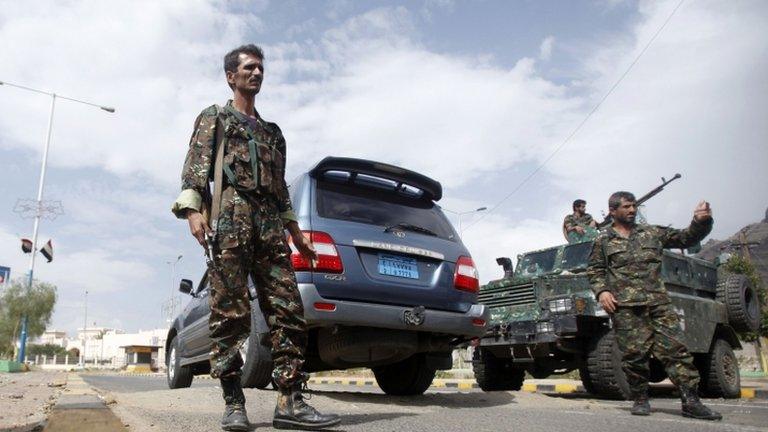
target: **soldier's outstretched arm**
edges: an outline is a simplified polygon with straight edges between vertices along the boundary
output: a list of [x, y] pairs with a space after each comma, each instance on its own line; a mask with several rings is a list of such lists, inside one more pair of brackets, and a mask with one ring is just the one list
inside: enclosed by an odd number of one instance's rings
[[659, 227], [663, 231], [661, 236], [663, 247], [668, 248], [687, 248], [695, 245], [705, 238], [711, 232], [713, 225], [712, 211], [709, 203], [705, 201], [701, 201], [694, 210], [694, 217], [689, 227], [685, 229], [676, 229], [668, 227]]

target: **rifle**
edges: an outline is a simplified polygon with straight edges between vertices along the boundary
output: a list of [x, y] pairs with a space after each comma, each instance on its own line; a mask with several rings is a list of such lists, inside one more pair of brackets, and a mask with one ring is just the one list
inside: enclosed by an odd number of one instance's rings
[[[681, 174], [677, 173], [669, 180], [667, 180], [663, 177], [661, 178], [662, 184], [658, 186], [638, 199], [637, 198], [636, 204], [638, 207], [659, 193], [669, 184], [677, 179], [681, 178]], [[612, 218], [609, 213], [605, 218], [597, 227], [599, 229], [605, 228], [612, 223]]]

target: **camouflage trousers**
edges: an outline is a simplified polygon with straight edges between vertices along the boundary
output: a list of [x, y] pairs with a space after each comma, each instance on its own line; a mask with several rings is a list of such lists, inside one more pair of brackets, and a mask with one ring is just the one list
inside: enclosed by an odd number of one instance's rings
[[649, 359], [651, 354], [662, 363], [669, 378], [678, 388], [682, 386], [697, 389], [700, 374], [694, 365], [693, 358], [683, 342], [682, 331], [677, 315], [669, 304], [647, 306], [619, 307], [613, 315], [613, 321], [618, 347], [622, 354], [622, 366], [633, 394], [637, 394], [647, 391], [650, 372]]
[[303, 306], [290, 259], [290, 250], [287, 244], [282, 223], [275, 208], [270, 205], [253, 207], [251, 225], [243, 224], [243, 230], [248, 230], [236, 247], [216, 251], [216, 271], [209, 271], [211, 285], [209, 326], [212, 342], [211, 361], [211, 376], [215, 378], [238, 377], [244, 362], [238, 350], [249, 335], [251, 326], [251, 304], [248, 289], [248, 277], [253, 281], [262, 313], [269, 327], [272, 347], [272, 358], [274, 363], [273, 380], [280, 387], [286, 388], [306, 380], [307, 376], [302, 371], [307, 335]]

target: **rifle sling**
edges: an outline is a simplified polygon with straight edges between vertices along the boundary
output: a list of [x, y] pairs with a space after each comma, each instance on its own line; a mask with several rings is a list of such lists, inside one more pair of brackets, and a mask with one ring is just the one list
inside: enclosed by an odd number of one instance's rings
[[219, 213], [220, 213], [223, 189], [223, 170], [224, 164], [223, 162], [225, 142], [224, 135], [224, 128], [219, 115], [221, 109], [217, 104], [216, 143], [217, 147], [214, 165], [214, 184], [210, 216], [210, 225], [215, 234], [217, 229]]

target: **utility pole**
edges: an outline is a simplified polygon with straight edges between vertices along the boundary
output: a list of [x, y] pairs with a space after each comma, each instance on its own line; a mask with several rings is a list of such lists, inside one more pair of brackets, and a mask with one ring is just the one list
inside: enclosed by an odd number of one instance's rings
[[[96, 107], [108, 112], [114, 113], [115, 109], [111, 107], [103, 106], [89, 102], [68, 97], [16, 84], [0, 81], [0, 85], [4, 85], [20, 89], [50, 96], [51, 98], [50, 112], [49, 117], [38, 188], [34, 221], [32, 245], [27, 289], [29, 293], [32, 288], [34, 270], [40, 221], [43, 211], [43, 205], [42, 205], [47, 163], [52, 131], [55, 105], [57, 98], [75, 102]], [[22, 326], [20, 340], [20, 344], [17, 361], [24, 363], [26, 344], [28, 319], [26, 315], [22, 318]]]
[[87, 335], [87, 304], [88, 292], [89, 291], [85, 290], [84, 305], [84, 316], [83, 339], [83, 350], [82, 354], [83, 362], [83, 369], [85, 369], [86, 361], [86, 357]]

